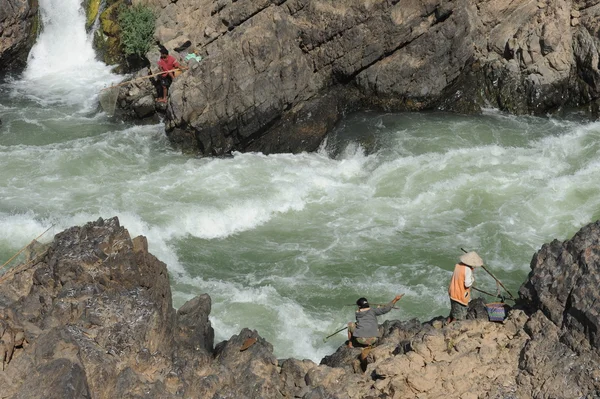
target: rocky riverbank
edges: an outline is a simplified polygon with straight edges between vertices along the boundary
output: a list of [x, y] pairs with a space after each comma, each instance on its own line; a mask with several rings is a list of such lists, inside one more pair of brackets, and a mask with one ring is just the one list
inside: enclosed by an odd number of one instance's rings
[[[506, 0], [478, 1], [472, 0], [382, 1], [261, 0], [243, 1], [178, 1], [146, 0], [158, 13], [156, 39], [171, 51], [187, 41], [205, 58], [174, 82], [168, 106], [164, 109], [167, 137], [185, 151], [207, 155], [221, 155], [231, 151], [296, 152], [315, 150], [344, 114], [357, 110], [414, 111], [437, 109], [470, 114], [490, 106], [510, 113], [545, 115], [580, 106], [595, 118], [600, 93], [598, 65], [600, 42], [597, 33], [600, 1], [544, 0]], [[152, 97], [152, 87], [123, 90], [121, 103], [135, 115], [145, 114]], [[147, 56], [153, 63], [158, 54], [152, 51]]]
[[[295, 152], [315, 150], [344, 114], [356, 110], [416, 111], [439, 109], [469, 114], [479, 112], [485, 106], [512, 113], [545, 115], [577, 107], [596, 118], [600, 88], [598, 21], [600, 17], [600, 0], [489, 0], [432, 0], [407, 2], [395, 0], [351, 0], [334, 2], [319, 0], [210, 0], [188, 1], [140, 0], [107, 2], [87, 1], [89, 23], [100, 14], [102, 45], [98, 47], [107, 61], [116, 62], [124, 58], [118, 51], [118, 27], [114, 22], [114, 10], [129, 4], [145, 4], [157, 14], [155, 39], [179, 57], [195, 49], [204, 59], [194, 64], [172, 84], [168, 105], [154, 104], [155, 88], [149, 83], [122, 89], [119, 103], [123, 117], [140, 119], [164, 114], [168, 139], [185, 151], [205, 155], [222, 155], [232, 151]], [[37, 0], [10, 0], [0, 15], [0, 72], [22, 64], [36, 34]], [[146, 54], [156, 70], [157, 47]], [[173, 51], [184, 43], [191, 45], [179, 54]]]
[[491, 322], [473, 306], [474, 319], [443, 326], [440, 318], [424, 323], [416, 321], [387, 321], [380, 327], [382, 342], [368, 352], [343, 346], [317, 364], [308, 360], [275, 358], [272, 346], [255, 331], [244, 329], [226, 341], [214, 344], [214, 333], [209, 318], [212, 300], [204, 293], [175, 310], [172, 306], [167, 266], [150, 253], [144, 236], [132, 238], [116, 218], [76, 226], [56, 235], [50, 244], [29, 246], [26, 261], [0, 275], [0, 397], [5, 398], [113, 398], [118, 397], [143, 398], [402, 398], [595, 398], [600, 396], [599, 317], [598, 284], [600, 277], [600, 221], [582, 228], [571, 240], [546, 244], [534, 255], [528, 280], [521, 286], [519, 304], [511, 310], [503, 323]]

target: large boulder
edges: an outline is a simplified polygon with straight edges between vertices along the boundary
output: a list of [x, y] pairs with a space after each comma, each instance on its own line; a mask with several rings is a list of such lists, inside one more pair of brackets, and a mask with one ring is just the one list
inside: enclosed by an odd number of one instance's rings
[[600, 220], [582, 228], [572, 239], [562, 242], [555, 240], [543, 246], [534, 256], [531, 263], [531, 270], [528, 280], [520, 289], [520, 294], [530, 307], [541, 310], [556, 326], [561, 327], [573, 334], [582, 334], [594, 348], [600, 349], [600, 314], [596, 305], [600, 302], [600, 292], [598, 288], [600, 284]]
[[[600, 394], [600, 360], [598, 355], [600, 347], [598, 332], [600, 325], [600, 293], [598, 289], [600, 282], [600, 220], [581, 228], [571, 239], [564, 241], [555, 240], [543, 246], [533, 257], [531, 263], [531, 271], [526, 282], [522, 285], [519, 291], [522, 302], [533, 314], [524, 327], [531, 338], [523, 349], [519, 363], [522, 374], [521, 383], [523, 388], [528, 386], [533, 387], [543, 384], [546, 397], [594, 397]], [[569, 375], [569, 379], [575, 383], [568, 384], [555, 378], [556, 375]]]

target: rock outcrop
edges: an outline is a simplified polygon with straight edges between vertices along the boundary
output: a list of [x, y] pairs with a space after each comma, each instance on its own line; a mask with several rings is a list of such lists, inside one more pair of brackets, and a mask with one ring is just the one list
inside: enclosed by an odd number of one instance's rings
[[[106, 60], [126, 62], [118, 50], [118, 26], [114, 25], [115, 9], [122, 4], [144, 4], [153, 8], [157, 15], [155, 39], [172, 51], [183, 43], [191, 42], [178, 56], [194, 51], [203, 56], [201, 63], [195, 62], [172, 84], [168, 106], [154, 105], [152, 84], [142, 84], [123, 91], [118, 105], [132, 118], [145, 118], [156, 112], [165, 113], [166, 133], [170, 140], [187, 152], [209, 155], [222, 155], [232, 151], [295, 152], [315, 150], [344, 114], [356, 110], [416, 111], [437, 109], [476, 114], [483, 107], [495, 107], [514, 114], [545, 114], [579, 106], [596, 118], [600, 96], [599, 39], [600, 0], [449, 0], [400, 1], [396, 0], [246, 0], [141, 0], [131, 1], [109, 1], [95, 44]], [[36, 32], [37, 1], [33, 0], [4, 0], [0, 5], [0, 67], [2, 71], [22, 66]], [[89, 1], [88, 25], [97, 13], [98, 1]], [[153, 64], [158, 54], [157, 47], [146, 56]]]
[[422, 324], [417, 320], [387, 321], [380, 326], [381, 340], [377, 346], [367, 349], [341, 347], [318, 364], [308, 360], [276, 359], [272, 346], [255, 331], [243, 328], [239, 334], [215, 345], [213, 329], [208, 318], [212, 302], [207, 294], [193, 298], [176, 311], [172, 308], [167, 266], [149, 253], [145, 237], [131, 238], [115, 217], [75, 227], [58, 234], [50, 245], [31, 245], [26, 262], [7, 271], [0, 279], [0, 386], [3, 398], [159, 397], [164, 398], [194, 397], [211, 398], [307, 398], [595, 398], [600, 396], [600, 356], [597, 337], [599, 304], [598, 297], [600, 221], [583, 228], [571, 240], [547, 244], [533, 257], [529, 279], [520, 289], [521, 299], [503, 322], [491, 322], [478, 310], [482, 303], [475, 303], [469, 320], [444, 325], [441, 317]]
[[213, 333], [208, 320], [210, 297], [202, 296], [186, 304], [177, 312], [173, 309], [166, 265], [147, 252], [147, 241], [143, 236], [132, 239], [115, 218], [72, 228], [56, 235], [53, 242], [30, 261], [10, 270], [1, 277], [0, 304], [1, 359], [0, 385], [3, 397], [26, 398], [42, 397], [49, 398], [88, 397], [107, 398], [124, 397], [138, 393], [151, 392], [153, 397], [165, 397], [180, 389], [181, 375], [191, 380], [189, 373], [201, 369], [212, 357]]
[[[156, 38], [171, 51], [187, 40], [205, 59], [178, 78], [171, 88], [166, 123], [168, 137], [185, 150], [207, 155], [220, 155], [231, 151], [294, 152], [314, 150], [346, 111], [369, 108], [391, 111], [417, 111], [436, 108], [464, 113], [477, 113], [484, 107], [494, 107], [516, 114], [557, 112], [564, 108], [585, 105], [594, 111], [600, 94], [598, 61], [600, 44], [597, 27], [600, 16], [600, 0], [575, 1], [567, 0], [498, 0], [488, 1], [462, 0], [442, 1], [354, 0], [340, 1], [312, 0], [257, 0], [247, 1], [221, 0], [181, 1], [144, 0], [158, 12]], [[130, 104], [136, 103], [138, 96], [131, 95]], [[149, 54], [152, 62], [157, 55]]]
[[600, 315], [596, 309], [597, 292], [600, 285], [600, 275], [597, 268], [600, 263], [600, 221], [584, 227], [570, 240], [562, 243], [557, 240], [545, 245], [532, 259], [532, 271], [527, 282], [520, 288], [520, 296], [527, 300], [532, 308], [538, 309], [556, 325], [565, 327], [574, 334], [582, 335], [576, 341], [586, 340], [595, 348], [600, 349]]
[[39, 29], [38, 4], [38, 0], [0, 0], [0, 74], [12, 71], [19, 71], [25, 67], [29, 52], [35, 41]]

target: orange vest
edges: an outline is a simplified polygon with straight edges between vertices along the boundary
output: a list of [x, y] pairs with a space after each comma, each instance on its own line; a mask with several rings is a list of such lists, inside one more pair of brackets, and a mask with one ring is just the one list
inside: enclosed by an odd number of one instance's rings
[[466, 287], [465, 286], [466, 268], [469, 267], [459, 263], [455, 265], [455, 269], [449, 286], [448, 292], [451, 299], [464, 305], [467, 307], [471, 297], [471, 289]]

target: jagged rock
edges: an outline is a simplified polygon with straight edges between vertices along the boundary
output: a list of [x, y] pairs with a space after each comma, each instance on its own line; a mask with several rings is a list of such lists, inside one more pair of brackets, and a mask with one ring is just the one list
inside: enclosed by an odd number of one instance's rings
[[350, 348], [345, 345], [338, 348], [334, 354], [326, 356], [321, 360], [321, 365], [326, 365], [330, 367], [336, 367], [341, 368], [351, 373], [358, 373], [364, 371], [360, 369], [360, 357], [362, 352], [362, 348], [358, 347], [354, 348]]
[[[319, 365], [309, 360], [288, 359], [277, 361], [272, 346], [255, 331], [246, 329], [213, 347], [214, 333], [209, 320], [211, 301], [207, 294], [191, 299], [177, 311], [173, 310], [166, 266], [148, 252], [148, 243], [143, 236], [132, 239], [115, 218], [71, 228], [57, 235], [48, 246], [32, 245], [26, 262], [0, 275], [0, 357], [4, 368], [0, 373], [3, 398], [159, 397], [168, 398], [192, 397], [205, 398], [353, 398], [593, 398], [600, 395], [600, 357], [597, 346], [594, 315], [598, 315], [597, 282], [600, 221], [582, 228], [571, 240], [547, 244], [533, 257], [530, 278], [520, 289], [521, 299], [502, 322], [490, 322], [478, 312], [477, 317], [443, 326], [442, 316], [428, 322], [389, 320], [380, 325], [381, 339], [377, 345], [367, 349], [340, 347], [333, 355], [325, 357]], [[472, 310], [483, 307], [475, 301]]]
[[[233, 377], [232, 381], [218, 387], [219, 394], [226, 397], [282, 398], [279, 375], [278, 362], [272, 352], [272, 345], [259, 336], [257, 332], [244, 328], [239, 335], [232, 336], [229, 340], [217, 345], [214, 354], [216, 362], [213, 367], [220, 369], [226, 369]], [[247, 339], [255, 340], [254, 344], [248, 347], [244, 344]], [[242, 380], [245, 384], [239, 384]]]
[[[201, 365], [211, 358], [212, 330], [207, 316], [211, 303], [201, 298], [187, 307], [179, 318], [172, 307], [170, 286], [166, 266], [148, 252], [148, 246], [145, 237], [130, 238], [129, 233], [113, 218], [69, 229], [57, 235], [43, 255], [24, 265], [13, 268], [1, 277], [0, 301], [3, 326], [8, 321], [9, 329], [3, 328], [5, 372], [0, 374], [0, 384], [6, 397], [49, 397], [38, 393], [52, 391], [53, 383], [71, 383], [75, 389], [71, 393], [55, 391], [56, 397], [123, 397], [123, 393], [138, 389], [141, 380], [151, 390], [163, 391], [161, 380], [179, 363]], [[174, 337], [174, 331], [183, 331], [187, 328], [196, 327], [192, 335], [199, 341], [192, 344], [183, 336]], [[200, 317], [195, 321], [189, 321], [185, 314], [186, 310]], [[53, 370], [58, 370], [55, 376], [45, 376]], [[28, 374], [19, 373], [27, 368]]]
[[206, 293], [190, 300], [180, 307], [177, 312], [177, 328], [178, 326], [177, 336], [178, 342], [196, 350], [205, 349], [208, 353], [212, 353], [214, 345], [214, 331], [209, 321], [209, 316], [211, 308], [211, 299]]
[[[169, 49], [181, 48], [180, 58], [192, 48], [202, 54], [204, 60], [191, 66], [171, 85], [169, 105], [154, 107], [152, 86], [122, 102], [127, 117], [146, 118], [156, 112], [166, 114], [165, 125], [168, 138], [186, 152], [221, 156], [232, 151], [295, 152], [314, 151], [346, 112], [368, 108], [390, 111], [416, 111], [435, 108], [466, 113], [477, 113], [484, 107], [492, 106], [511, 113], [544, 115], [571, 107], [581, 107], [594, 117], [599, 114], [600, 102], [599, 36], [600, 0], [588, 0], [584, 2], [524, 0], [520, 1], [434, 0], [414, 2], [361, 0], [326, 2], [320, 0], [178, 1], [150, 0], [145, 2], [157, 12], [156, 39]], [[0, 63], [2, 72], [23, 66], [37, 32], [37, 1], [5, 0], [0, 3]], [[95, 36], [96, 48], [111, 65], [119, 61], [126, 70], [142, 65], [130, 65], [120, 52], [115, 13], [123, 1], [115, 1], [101, 13], [101, 28]], [[154, 64], [157, 51], [151, 50], [146, 57]]]
[[281, 374], [283, 382], [284, 396], [295, 397], [303, 397], [308, 391], [308, 386], [305, 380], [305, 377], [310, 369], [314, 368], [315, 364], [311, 361], [307, 360], [302, 361], [295, 359], [286, 359], [281, 362]]
[[591, 345], [600, 349], [600, 338], [598, 334], [600, 326], [600, 317], [596, 304], [600, 302], [600, 294], [597, 289], [600, 284], [600, 220], [584, 227], [570, 240], [563, 242], [556, 240], [544, 245], [541, 250], [536, 253], [531, 262], [531, 271], [527, 281], [520, 289], [520, 294], [532, 308], [539, 309], [557, 326], [566, 326], [572, 331], [584, 334]]
[[4, 308], [5, 309], [0, 309], [0, 365], [3, 372], [5, 367], [11, 360], [16, 348], [22, 347], [26, 342], [23, 326], [20, 323], [13, 310]]

